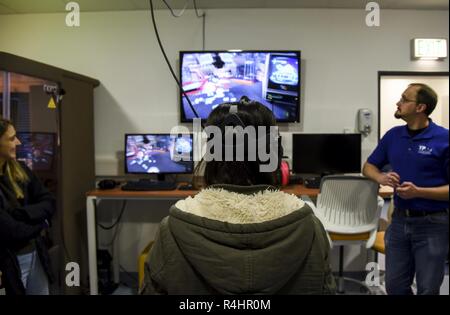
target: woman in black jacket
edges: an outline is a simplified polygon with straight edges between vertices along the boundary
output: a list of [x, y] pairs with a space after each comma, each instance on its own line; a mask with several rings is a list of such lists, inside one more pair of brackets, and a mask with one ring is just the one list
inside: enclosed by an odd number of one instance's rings
[[11, 122], [0, 118], [0, 260], [1, 282], [6, 290], [6, 294], [49, 294], [49, 284], [52, 280], [50, 262], [46, 244], [43, 237], [55, 209], [54, 198], [38, 179], [25, 164], [16, 161], [16, 146], [21, 144], [16, 135], [15, 129]]

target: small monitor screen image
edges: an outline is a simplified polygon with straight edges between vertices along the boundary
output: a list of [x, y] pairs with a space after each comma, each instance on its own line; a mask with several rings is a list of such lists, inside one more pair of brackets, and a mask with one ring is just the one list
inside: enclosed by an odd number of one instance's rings
[[53, 168], [53, 164], [55, 156], [55, 143], [56, 135], [55, 133], [33, 132], [17, 132], [17, 137], [21, 143], [16, 149], [17, 160], [24, 162], [32, 171], [51, 171]]
[[193, 142], [192, 135], [186, 134], [175, 135], [165, 134], [127, 134], [125, 137], [125, 172], [135, 174], [165, 174], [192, 173], [193, 169]]
[[361, 134], [293, 134], [292, 150], [293, 154], [292, 160], [293, 164], [293, 172], [299, 174], [319, 174], [317, 175], [330, 174], [361, 173]]
[[[241, 97], [245, 95], [252, 100], [260, 102], [271, 110], [278, 122], [294, 122], [299, 121], [300, 93], [300, 51], [188, 51], [180, 53], [180, 76], [183, 89], [201, 119], [206, 119], [214, 108], [223, 103], [239, 101]], [[181, 105], [181, 122], [187, 122], [196, 117], [183, 93], [180, 93]]]

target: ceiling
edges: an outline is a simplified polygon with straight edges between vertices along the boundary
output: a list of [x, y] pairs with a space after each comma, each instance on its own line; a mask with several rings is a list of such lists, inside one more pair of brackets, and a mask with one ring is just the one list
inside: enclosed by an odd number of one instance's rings
[[[364, 9], [369, 0], [264, 0], [197, 0], [197, 9], [220, 9], [243, 8], [345, 8]], [[73, 0], [0, 0], [0, 14], [50, 13], [65, 12], [65, 4]], [[149, 0], [75, 0], [80, 6], [81, 11], [89, 12], [97, 11], [143, 10], [149, 9]], [[381, 9], [402, 9], [425, 10], [449, 10], [449, 0], [376, 0]], [[187, 1], [188, 1], [188, 9], [193, 8], [193, 0], [166, 0], [167, 3], [174, 9], [182, 9]], [[167, 9], [162, 0], [153, 0], [155, 9]]]

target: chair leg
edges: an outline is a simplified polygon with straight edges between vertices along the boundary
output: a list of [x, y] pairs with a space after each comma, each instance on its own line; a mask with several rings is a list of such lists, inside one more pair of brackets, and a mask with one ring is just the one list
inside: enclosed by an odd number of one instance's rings
[[340, 294], [345, 294], [346, 291], [345, 284], [346, 281], [357, 284], [359, 286], [360, 290], [359, 294], [363, 293], [366, 294], [371, 294], [371, 290], [370, 289], [364, 282], [349, 278], [345, 278], [343, 273], [344, 265], [344, 246], [342, 245], [340, 246], [339, 247], [339, 270], [337, 282], [337, 293]]
[[345, 282], [343, 274], [344, 256], [344, 246], [341, 245], [339, 248], [339, 268], [338, 283], [337, 292], [341, 294], [345, 293]]

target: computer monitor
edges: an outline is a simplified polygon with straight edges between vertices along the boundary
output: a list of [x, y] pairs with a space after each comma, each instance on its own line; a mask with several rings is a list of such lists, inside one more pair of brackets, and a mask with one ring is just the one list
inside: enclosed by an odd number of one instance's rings
[[38, 132], [17, 132], [17, 137], [22, 144], [16, 147], [16, 152], [17, 160], [24, 162], [31, 170], [39, 172], [45, 172], [52, 171], [54, 166], [55, 153], [56, 149], [56, 133]]
[[163, 134], [125, 134], [125, 172], [129, 174], [159, 174], [158, 178], [162, 180], [164, 174], [185, 174], [192, 173], [194, 165], [193, 160], [193, 139], [192, 134], [181, 134], [177, 135]]
[[299, 174], [315, 174], [319, 175], [351, 173], [361, 173], [361, 134], [293, 134], [292, 149], [293, 154], [292, 158], [293, 166], [293, 172]]
[[199, 117], [194, 114], [184, 94], [180, 89], [181, 111], [181, 122], [190, 122], [194, 118], [206, 119], [214, 108], [223, 103], [236, 102], [244, 95], [252, 100], [260, 102], [271, 110], [278, 122], [298, 122], [300, 110], [300, 51], [270, 51], [266, 50], [254, 51], [180, 51], [180, 78], [182, 87], [192, 104]]

